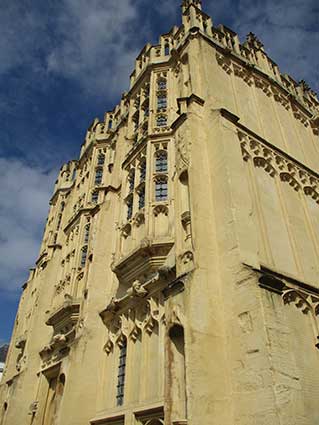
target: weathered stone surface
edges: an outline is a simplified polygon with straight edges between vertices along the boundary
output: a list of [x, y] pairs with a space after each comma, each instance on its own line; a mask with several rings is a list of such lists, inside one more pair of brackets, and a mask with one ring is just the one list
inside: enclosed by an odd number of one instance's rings
[[318, 423], [319, 379], [318, 375], [319, 249], [318, 100], [304, 82], [298, 84], [289, 76], [281, 74], [255, 35], [249, 34], [246, 43], [241, 45], [236, 34], [223, 26], [213, 27], [210, 19], [201, 9], [201, 0], [183, 0], [183, 24], [161, 37], [158, 46], [147, 45], [138, 56], [129, 91], [112, 111], [106, 113], [103, 123], [96, 119], [89, 128], [78, 159], [62, 166], [55, 188], [39, 257], [23, 291], [0, 392], [0, 425], [67, 425], [101, 424], [180, 425], [215, 424], [222, 425], [313, 425]]

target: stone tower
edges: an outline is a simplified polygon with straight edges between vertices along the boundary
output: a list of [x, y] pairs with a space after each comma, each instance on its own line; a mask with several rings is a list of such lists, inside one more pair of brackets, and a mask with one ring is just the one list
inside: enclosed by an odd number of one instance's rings
[[319, 302], [319, 104], [316, 96], [307, 85], [281, 73], [253, 33], [241, 44], [236, 33], [222, 25], [217, 28], [203, 11], [199, 0], [184, 0], [182, 6], [182, 25], [161, 36], [157, 45], [147, 44], [136, 59], [135, 68], [130, 77], [130, 88], [113, 110], [106, 113], [103, 122], [96, 119], [88, 129], [78, 160], [71, 161], [62, 167], [55, 186], [40, 253], [23, 291], [1, 387], [0, 425], [265, 425], [313, 425], [319, 423], [318, 326]]

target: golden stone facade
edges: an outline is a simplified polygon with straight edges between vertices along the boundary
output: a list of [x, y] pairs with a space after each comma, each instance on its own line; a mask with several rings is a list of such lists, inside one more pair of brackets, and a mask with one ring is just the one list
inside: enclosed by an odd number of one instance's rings
[[241, 45], [236, 34], [224, 26], [214, 27], [210, 18], [202, 10], [200, 0], [184, 0], [182, 7], [182, 25], [161, 36], [158, 46], [146, 45], [138, 56], [130, 87], [114, 110], [106, 113], [103, 123], [96, 119], [89, 128], [78, 159], [62, 166], [54, 191], [39, 257], [24, 286], [0, 392], [0, 425], [190, 425], [205, 424], [228, 425], [314, 425], [319, 423], [318, 329], [319, 301], [319, 101], [307, 85], [281, 74], [277, 66], [267, 55], [260, 41], [251, 33]]

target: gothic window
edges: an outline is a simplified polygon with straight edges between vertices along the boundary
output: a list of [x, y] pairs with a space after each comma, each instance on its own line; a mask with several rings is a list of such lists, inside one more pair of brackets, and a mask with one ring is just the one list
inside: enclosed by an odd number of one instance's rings
[[167, 117], [165, 115], [161, 115], [157, 117], [156, 122], [156, 126], [159, 127], [163, 127], [167, 126]]
[[86, 225], [84, 229], [84, 243], [87, 244], [89, 240], [90, 228], [90, 223], [86, 224]]
[[165, 176], [161, 177], [157, 177], [155, 181], [155, 197], [156, 201], [162, 201], [167, 199], [168, 195], [168, 184], [167, 177], [163, 177]]
[[140, 180], [141, 182], [145, 181], [146, 175], [146, 161], [145, 159], [141, 161], [140, 166]]
[[60, 208], [61, 214], [64, 210], [65, 206], [65, 202], [61, 202], [61, 204]]
[[87, 260], [88, 246], [86, 245], [81, 248], [81, 255], [80, 264], [82, 268], [85, 267], [86, 261]]
[[100, 185], [102, 183], [103, 173], [103, 169], [100, 167], [99, 166], [96, 170], [95, 177], [95, 185]]
[[159, 78], [157, 85], [158, 83], [158, 89], [161, 90], [166, 90], [167, 86], [167, 84], [166, 79], [162, 78], [160, 80]]
[[122, 406], [124, 401], [124, 397], [125, 377], [126, 362], [127, 352], [127, 343], [125, 339], [120, 349], [119, 362], [118, 370], [117, 383], [117, 394], [116, 398], [117, 402], [117, 406]]
[[132, 195], [130, 196], [129, 197], [126, 202], [127, 206], [127, 220], [130, 220], [132, 218], [133, 210], [133, 197]]
[[145, 204], [145, 187], [143, 184], [143, 186], [139, 191], [138, 196], [139, 194], [139, 209], [140, 209], [144, 208]]
[[74, 169], [72, 175], [72, 181], [74, 181], [76, 177], [76, 169]]
[[167, 98], [165, 94], [160, 94], [159, 96], [158, 94], [157, 101], [157, 107], [158, 111], [160, 109], [166, 109], [167, 107]]
[[168, 56], [170, 53], [170, 49], [169, 44], [170, 43], [166, 42], [165, 47], [165, 56]]
[[91, 197], [91, 202], [95, 204], [98, 202], [98, 198], [99, 194], [98, 196], [98, 191], [93, 191]]
[[156, 172], [164, 172], [164, 173], [168, 171], [168, 167], [167, 152], [163, 151], [160, 151], [156, 153], [155, 160], [155, 168]]
[[111, 129], [112, 127], [112, 120], [110, 119], [108, 123], [108, 129]]
[[97, 164], [100, 166], [103, 166], [105, 162], [105, 155], [103, 153], [99, 153], [98, 158]]
[[133, 168], [130, 172], [128, 181], [129, 183], [129, 192], [132, 192], [134, 190], [135, 180], [135, 171]]

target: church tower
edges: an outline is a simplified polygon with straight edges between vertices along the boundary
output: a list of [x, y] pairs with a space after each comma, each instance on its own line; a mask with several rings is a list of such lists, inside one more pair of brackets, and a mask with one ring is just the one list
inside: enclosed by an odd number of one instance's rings
[[263, 425], [315, 425], [318, 421], [319, 376], [316, 372], [319, 360], [318, 320], [319, 310], [319, 103], [316, 95], [304, 81], [298, 82], [280, 70], [256, 35], [250, 33], [242, 44], [235, 32], [222, 25], [214, 26], [199, 0], [184, 0], [182, 4], [182, 24], [160, 37], [157, 45], [147, 44], [138, 55], [130, 80], [130, 87], [113, 110], [106, 112], [103, 120], [95, 119], [88, 129], [78, 158], [62, 166], [50, 202], [50, 209], [39, 256], [23, 290], [0, 390], [0, 425]]

